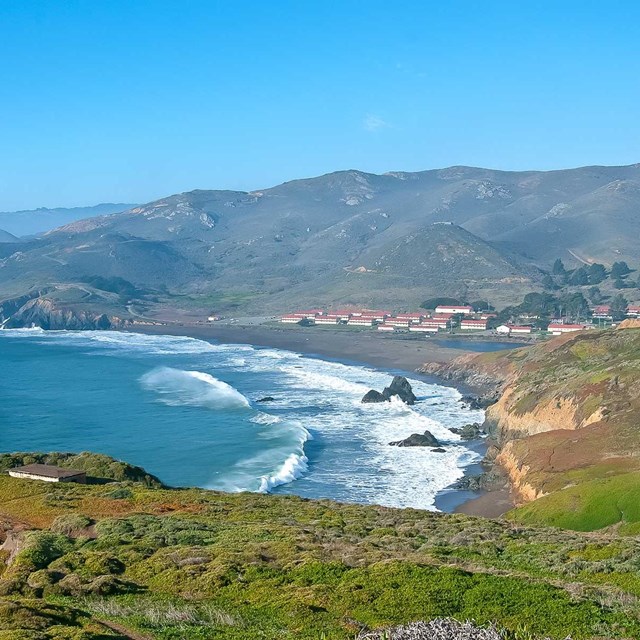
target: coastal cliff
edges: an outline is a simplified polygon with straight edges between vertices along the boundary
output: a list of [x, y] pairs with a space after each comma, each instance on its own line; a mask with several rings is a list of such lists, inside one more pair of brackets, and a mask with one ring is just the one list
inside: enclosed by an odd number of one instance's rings
[[[520, 506], [535, 501], [541, 505], [527, 510], [527, 518], [544, 517], [544, 506], [555, 502], [544, 498], [564, 491], [563, 496], [585, 492], [587, 484], [640, 470], [640, 430], [636, 425], [640, 402], [640, 330], [636, 321], [622, 323], [617, 330], [592, 331], [569, 334], [532, 347], [503, 352], [465, 356], [445, 365], [427, 364], [422, 371], [475, 386], [483, 397], [496, 399], [487, 409], [484, 428], [494, 443], [488, 457], [507, 472], [516, 504]], [[578, 511], [588, 506], [588, 496], [580, 495], [573, 508]]]
[[102, 313], [85, 309], [77, 309], [72, 305], [61, 304], [54, 299], [47, 296], [47, 290], [39, 290], [27, 295], [7, 300], [0, 304], [0, 325], [4, 328], [18, 328], [36, 326], [50, 330], [100, 330], [125, 328], [130, 325], [131, 321], [114, 314]]

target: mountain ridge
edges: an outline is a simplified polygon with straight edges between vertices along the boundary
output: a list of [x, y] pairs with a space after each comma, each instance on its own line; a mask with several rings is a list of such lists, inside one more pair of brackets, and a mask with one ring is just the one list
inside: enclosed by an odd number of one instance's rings
[[[577, 267], [580, 259], [611, 264], [618, 260], [640, 263], [640, 248], [632, 241], [640, 232], [640, 164], [617, 167], [596, 166], [544, 172], [502, 171], [460, 166], [416, 172], [365, 173], [353, 169], [285, 182], [270, 188], [247, 191], [199, 189], [169, 196], [116, 213], [73, 221], [17, 248], [4, 247], [0, 267], [0, 301], [45, 281], [73, 284], [89, 277], [123, 278], [139, 289], [162, 294], [167, 305], [175, 304], [175, 296], [188, 296], [190, 306], [205, 308], [218, 299], [217, 310], [241, 309], [251, 313], [262, 310], [273, 314], [297, 304], [358, 304], [416, 306], [428, 296], [453, 294], [488, 299], [498, 305], [515, 304], [524, 293], [540, 289], [543, 271], [558, 257]], [[447, 267], [443, 247], [450, 243], [449, 253], [459, 256]], [[225, 299], [234, 299], [233, 307], [226, 306]], [[452, 223], [446, 230], [437, 224]], [[375, 268], [381, 259], [385, 268]]]

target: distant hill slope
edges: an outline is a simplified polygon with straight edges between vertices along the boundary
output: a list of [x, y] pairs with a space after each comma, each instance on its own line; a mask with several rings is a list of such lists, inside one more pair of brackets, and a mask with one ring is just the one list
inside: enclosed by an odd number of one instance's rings
[[0, 243], [8, 243], [17, 242], [18, 238], [10, 233], [2, 229], [0, 229]]
[[109, 203], [103, 203], [93, 206], [69, 208], [40, 208], [33, 210], [26, 210], [10, 212], [0, 212], [0, 227], [17, 236], [33, 235], [45, 232], [83, 218], [105, 215], [116, 213], [132, 208], [135, 204]]
[[0, 300], [45, 283], [75, 284], [88, 276], [124, 278], [138, 288], [163, 294], [166, 304], [176, 304], [175, 296], [182, 296], [181, 304], [227, 310], [233, 305], [247, 311], [278, 311], [302, 303], [400, 304], [412, 308], [431, 295], [455, 294], [466, 298], [487, 297], [498, 305], [514, 302], [525, 292], [536, 288], [540, 277], [538, 266], [547, 267], [556, 256], [571, 264], [584, 260], [640, 262], [640, 246], [632, 240], [640, 233], [640, 164], [624, 167], [594, 167], [548, 172], [507, 172], [465, 167], [410, 173], [371, 174], [350, 170], [292, 182], [253, 192], [199, 190], [175, 195], [119, 213], [71, 222], [20, 248], [20, 254], [5, 256], [0, 269]]

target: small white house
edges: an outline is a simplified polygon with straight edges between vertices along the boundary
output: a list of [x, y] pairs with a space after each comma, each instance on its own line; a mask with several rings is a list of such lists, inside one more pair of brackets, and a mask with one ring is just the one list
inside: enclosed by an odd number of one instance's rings
[[511, 330], [510, 326], [506, 325], [501, 325], [496, 328], [496, 332], [501, 334], [508, 335], [510, 334]]

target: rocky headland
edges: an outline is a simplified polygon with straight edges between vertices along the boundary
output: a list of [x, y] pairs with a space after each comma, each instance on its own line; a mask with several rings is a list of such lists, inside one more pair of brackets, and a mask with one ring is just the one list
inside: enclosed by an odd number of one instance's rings
[[[640, 402], [640, 332], [636, 321], [621, 323], [617, 330], [589, 331], [566, 335], [535, 346], [500, 352], [466, 355], [448, 363], [426, 364], [420, 371], [472, 387], [478, 394], [478, 402], [487, 404], [485, 421], [481, 428], [489, 435], [489, 445], [485, 465], [496, 465], [493, 477], [504, 471], [509, 481], [513, 498], [522, 516], [532, 520], [550, 521], [554, 518], [588, 519], [587, 512], [593, 508], [594, 493], [602, 491], [607, 483], [611, 492], [627, 492], [631, 486], [640, 486], [640, 432], [636, 425]], [[625, 516], [619, 508], [606, 516], [606, 523], [624, 522]]]

